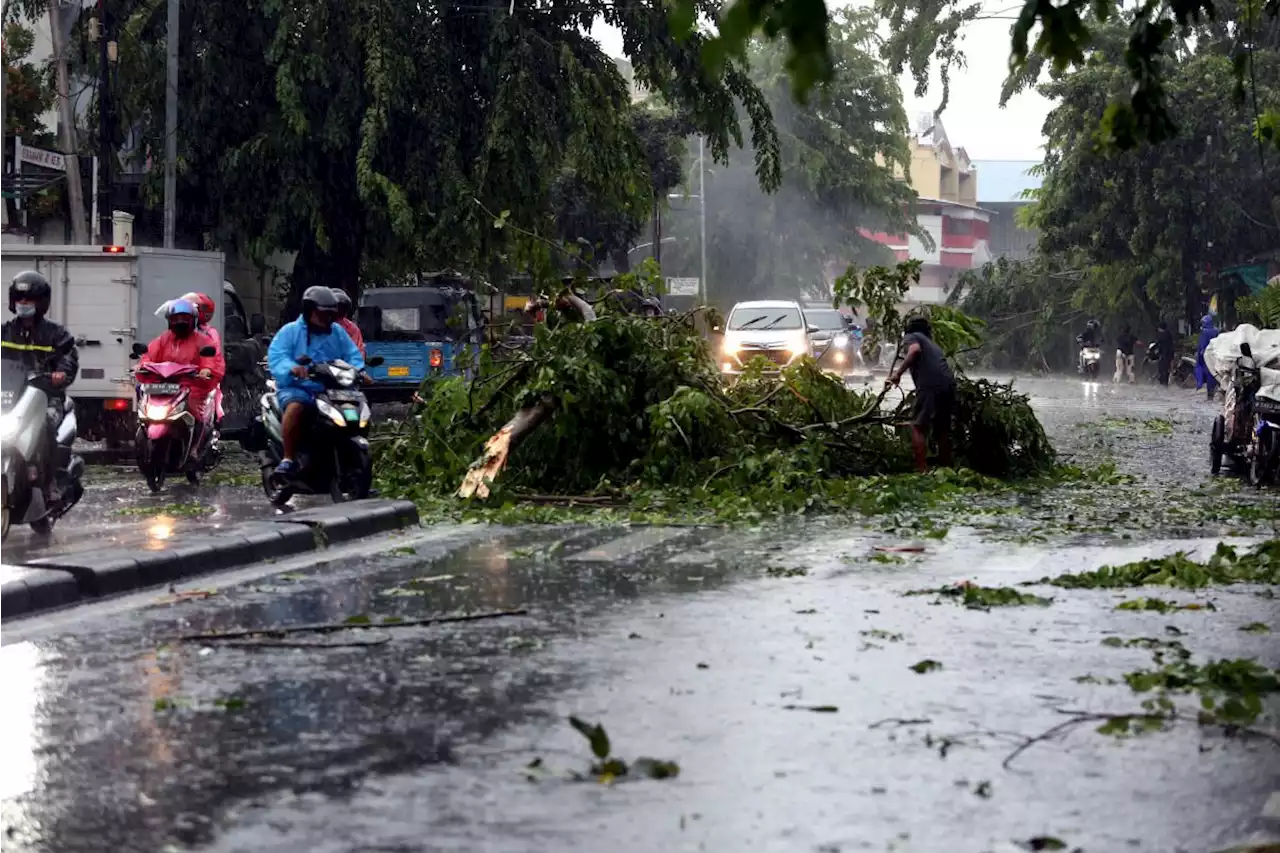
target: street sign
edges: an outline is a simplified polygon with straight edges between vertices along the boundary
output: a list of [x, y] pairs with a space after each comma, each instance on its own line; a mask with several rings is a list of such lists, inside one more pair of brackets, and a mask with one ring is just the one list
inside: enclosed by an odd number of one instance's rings
[[666, 277], [666, 283], [668, 295], [677, 296], [684, 296], [695, 297], [699, 296], [699, 290], [700, 281], [699, 277]]
[[65, 171], [66, 165], [64, 154], [23, 145], [20, 149], [20, 162], [27, 163], [58, 171]]

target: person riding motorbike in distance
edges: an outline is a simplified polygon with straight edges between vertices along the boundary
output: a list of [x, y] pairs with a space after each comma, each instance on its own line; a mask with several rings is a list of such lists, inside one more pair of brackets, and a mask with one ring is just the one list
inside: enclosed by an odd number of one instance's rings
[[351, 338], [339, 323], [339, 303], [332, 290], [322, 286], [311, 286], [303, 293], [301, 313], [297, 319], [283, 326], [274, 337], [268, 351], [268, 368], [277, 385], [276, 397], [283, 415], [281, 424], [283, 457], [276, 469], [276, 475], [291, 476], [297, 472], [296, 455], [309, 410], [314, 408], [316, 395], [324, 388], [321, 384], [308, 378], [308, 368], [298, 363], [297, 358], [306, 355], [313, 365], [342, 360], [363, 374], [365, 364], [363, 356]]
[[168, 303], [165, 313], [168, 329], [152, 341], [139, 360], [139, 366], [169, 362], [195, 366], [199, 369], [187, 402], [188, 410], [195, 420], [197, 433], [191, 444], [191, 458], [197, 459], [206, 437], [203, 432], [204, 418], [209, 399], [221, 378], [220, 353], [216, 356], [204, 356], [200, 354], [202, 348], [214, 346], [213, 340], [197, 329], [198, 311], [195, 305], [182, 298]]
[[338, 304], [338, 322], [359, 350], [362, 356], [367, 355], [362, 333], [357, 323], [351, 318], [354, 312], [352, 300], [345, 290], [339, 287], [332, 288], [333, 294]]
[[0, 331], [0, 353], [4, 359], [19, 362], [24, 370], [49, 374], [48, 403], [43, 461], [41, 472], [45, 496], [48, 501], [56, 500], [54, 452], [56, 429], [62, 418], [65, 406], [64, 391], [77, 377], [79, 365], [75, 338], [66, 328], [46, 318], [51, 302], [52, 289], [46, 277], [37, 271], [27, 270], [18, 273], [12, 280], [8, 290], [8, 308], [16, 317], [4, 323]]
[[215, 417], [220, 422], [224, 414], [222, 402], [221, 382], [226, 373], [225, 355], [220, 335], [211, 323], [216, 309], [216, 304], [211, 297], [199, 292], [190, 292], [179, 298], [196, 306], [198, 319], [197, 330], [207, 336], [217, 351], [215, 358], [214, 378], [219, 383], [215, 393]]

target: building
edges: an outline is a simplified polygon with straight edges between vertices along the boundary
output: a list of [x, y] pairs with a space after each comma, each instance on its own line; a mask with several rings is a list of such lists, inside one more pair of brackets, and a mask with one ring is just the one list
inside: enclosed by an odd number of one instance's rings
[[972, 162], [980, 177], [977, 199], [978, 205], [991, 212], [989, 228], [989, 250], [992, 258], [1006, 258], [1010, 260], [1027, 260], [1032, 256], [1037, 240], [1036, 232], [1019, 226], [1016, 220], [1017, 211], [1031, 205], [1034, 192], [1041, 187], [1041, 177], [1032, 173], [1041, 164], [1037, 161], [1019, 160], [980, 160]]
[[862, 229], [862, 235], [891, 248], [899, 262], [913, 259], [922, 261], [920, 283], [909, 290], [907, 301], [913, 304], [945, 302], [955, 277], [962, 271], [979, 267], [991, 259], [989, 244], [991, 212], [978, 204], [980, 171], [972, 162], [964, 148], [952, 145], [941, 122], [932, 114], [923, 114], [918, 121], [911, 142], [910, 174], [898, 174], [899, 179], [908, 181], [916, 194], [917, 224], [932, 245], [915, 235], [894, 235]]

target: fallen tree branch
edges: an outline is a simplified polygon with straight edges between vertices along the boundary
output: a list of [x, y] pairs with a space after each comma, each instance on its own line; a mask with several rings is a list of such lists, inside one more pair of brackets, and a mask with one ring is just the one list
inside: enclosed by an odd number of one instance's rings
[[391, 636], [385, 636], [368, 641], [358, 642], [316, 643], [284, 640], [280, 641], [228, 640], [221, 644], [225, 647], [252, 649], [289, 648], [322, 649], [372, 647], [384, 645], [391, 641]]
[[404, 620], [397, 622], [355, 622], [317, 623], [279, 628], [244, 629], [231, 631], [199, 633], [179, 637], [182, 642], [214, 642], [259, 637], [271, 637], [282, 638], [298, 634], [315, 633], [331, 633], [348, 630], [390, 629], [467, 622], [528, 615], [527, 608]]
[[867, 729], [876, 729], [886, 725], [892, 724], [896, 727], [915, 725], [929, 724], [933, 721], [928, 718], [885, 718], [869, 725]]
[[562, 504], [566, 505], [581, 504], [607, 506], [620, 506], [625, 505], [626, 501], [611, 495], [560, 495], [531, 494], [516, 496], [516, 500], [540, 504]]
[[555, 407], [554, 399], [545, 395], [538, 403], [520, 410], [486, 442], [484, 450], [480, 457], [473, 461], [456, 494], [463, 498], [479, 497], [487, 498], [491, 492], [489, 486], [505, 468], [510, 455], [524, 438], [552, 414]]

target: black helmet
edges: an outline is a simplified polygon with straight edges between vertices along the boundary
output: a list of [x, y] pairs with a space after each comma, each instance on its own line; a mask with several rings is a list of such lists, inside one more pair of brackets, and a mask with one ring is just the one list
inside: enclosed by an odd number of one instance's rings
[[353, 305], [350, 297], [344, 289], [335, 287], [331, 289], [334, 297], [337, 302], [339, 314], [344, 317], [350, 317], [352, 313], [352, 309]]
[[302, 299], [302, 310], [303, 316], [309, 318], [310, 314], [317, 309], [321, 310], [338, 311], [338, 303], [331, 288], [322, 286], [311, 286], [304, 291]]
[[33, 301], [36, 306], [36, 317], [43, 317], [49, 310], [52, 290], [46, 277], [38, 271], [28, 270], [19, 273], [12, 279], [8, 292], [8, 308], [11, 313], [16, 313], [16, 304], [19, 300], [26, 301]]

